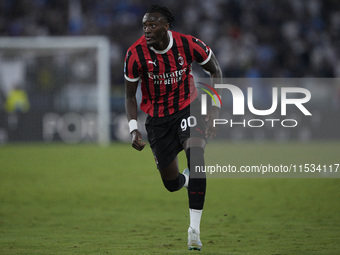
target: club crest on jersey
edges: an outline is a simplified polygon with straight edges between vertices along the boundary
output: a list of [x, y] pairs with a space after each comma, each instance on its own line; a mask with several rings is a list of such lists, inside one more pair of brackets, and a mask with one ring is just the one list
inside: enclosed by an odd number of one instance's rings
[[184, 64], [184, 60], [182, 56], [179, 54], [178, 61], [179, 65], [183, 66], [182, 65]]

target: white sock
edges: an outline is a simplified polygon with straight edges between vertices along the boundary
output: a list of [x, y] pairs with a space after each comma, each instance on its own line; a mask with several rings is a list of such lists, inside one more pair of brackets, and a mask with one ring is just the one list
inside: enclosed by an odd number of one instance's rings
[[200, 232], [200, 224], [202, 213], [203, 210], [191, 209], [189, 209], [190, 217], [190, 227], [194, 229], [199, 232]]

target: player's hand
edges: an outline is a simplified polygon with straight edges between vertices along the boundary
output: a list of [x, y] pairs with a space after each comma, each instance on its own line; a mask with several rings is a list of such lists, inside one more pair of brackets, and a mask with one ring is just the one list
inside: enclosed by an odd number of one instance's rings
[[143, 140], [142, 142], [142, 136], [138, 129], [131, 131], [131, 141], [132, 147], [139, 151], [143, 150], [146, 144]]
[[213, 121], [215, 120], [213, 119], [218, 119], [219, 118], [219, 114], [220, 108], [213, 106], [209, 109], [209, 111], [207, 115], [206, 114], [205, 120], [207, 123], [206, 133], [206, 137], [209, 139], [211, 139], [216, 136], [218, 128], [213, 126], [214, 125]]

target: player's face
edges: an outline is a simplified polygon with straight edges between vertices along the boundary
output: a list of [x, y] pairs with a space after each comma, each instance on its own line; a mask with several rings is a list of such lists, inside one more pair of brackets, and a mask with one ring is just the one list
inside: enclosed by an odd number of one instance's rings
[[168, 39], [167, 34], [167, 30], [169, 29], [169, 25], [166, 21], [161, 15], [160, 13], [146, 13], [144, 16], [142, 21], [144, 34], [145, 34], [145, 38], [148, 46], [153, 46], [155, 49], [162, 50], [163, 46], [167, 46]]

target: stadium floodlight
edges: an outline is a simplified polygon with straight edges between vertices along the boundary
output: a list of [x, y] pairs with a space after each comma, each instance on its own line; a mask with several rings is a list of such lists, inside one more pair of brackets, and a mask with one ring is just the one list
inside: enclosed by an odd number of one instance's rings
[[[72, 108], [66, 109], [66, 104], [61, 98], [68, 91], [72, 90], [73, 85], [73, 95], [78, 96], [74, 88], [78, 86], [78, 95], [86, 92], [88, 96], [97, 98], [91, 100], [83, 100], [85, 104], [95, 104], [93, 111], [95, 112], [97, 117], [96, 130], [96, 138], [91, 140], [103, 145], [109, 144], [110, 140], [110, 43], [107, 37], [101, 36], [57, 36], [55, 37], [4, 37], [0, 38], [0, 70], [1, 68], [1, 62], [6, 63], [11, 61], [20, 59], [25, 65], [25, 71], [22, 79], [26, 84], [26, 88], [33, 89], [35, 81], [32, 79], [32, 73], [40, 72], [38, 76], [40, 80], [51, 78], [51, 74], [47, 78], [41, 70], [47, 66], [55, 79], [54, 86], [53, 105], [63, 105], [63, 108], [59, 107], [60, 112], [75, 111]], [[62, 63], [64, 70], [62, 73], [55, 74], [57, 68], [53, 65], [58, 61]], [[2, 68], [0, 75], [0, 79], [3, 79], [6, 68]], [[37, 63], [32, 72], [31, 68], [32, 62]], [[5, 84], [2, 93], [7, 93]], [[76, 73], [71, 78], [69, 73]], [[51, 58], [44, 62], [41, 59]], [[81, 107], [76, 110], [84, 111]], [[7, 88], [14, 85], [8, 84]], [[76, 97], [68, 101], [76, 100]], [[74, 142], [80, 142], [77, 138]], [[31, 75], [27, 74], [31, 70]], [[72, 106], [72, 102], [67, 102]], [[87, 75], [91, 72], [92, 76]], [[40, 59], [36, 60], [38, 56]]]

